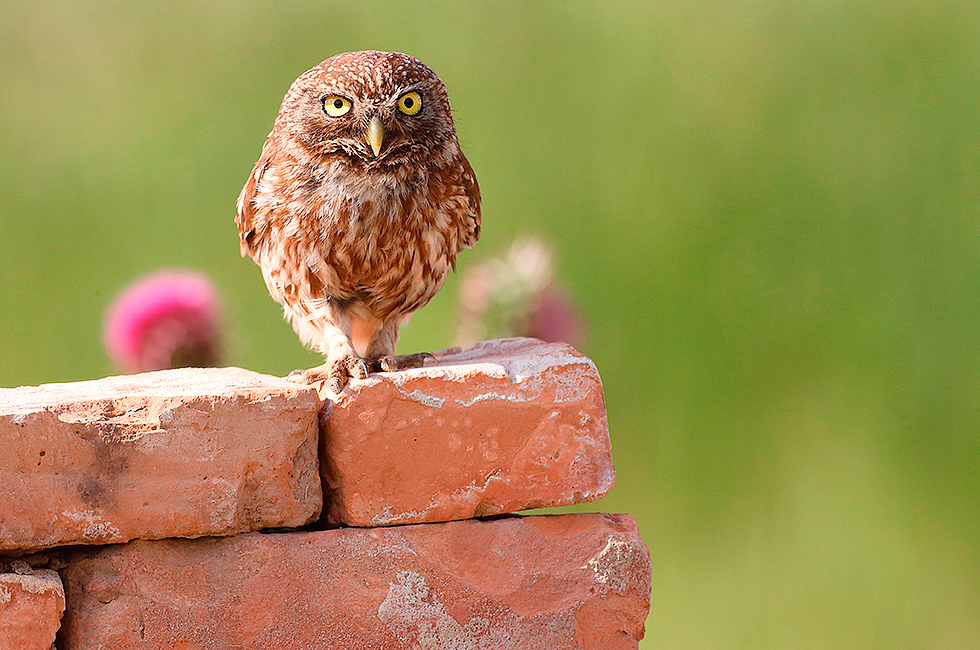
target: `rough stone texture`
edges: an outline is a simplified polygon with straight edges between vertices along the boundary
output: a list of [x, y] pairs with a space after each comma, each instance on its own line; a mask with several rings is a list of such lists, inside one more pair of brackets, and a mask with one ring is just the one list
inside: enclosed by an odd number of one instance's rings
[[45, 569], [35, 570], [26, 569], [21, 573], [0, 573], [0, 650], [49, 650], [54, 642], [65, 607], [65, 595], [60, 578], [55, 571]]
[[0, 550], [35, 549], [67, 544], [103, 544], [130, 540], [229, 534], [268, 527], [301, 525], [318, 517], [322, 501], [317, 456], [319, 400], [313, 388], [235, 368], [171, 370], [82, 382], [0, 390]]
[[326, 490], [324, 516], [327, 522], [361, 526], [447, 521], [595, 500], [608, 492], [615, 481], [601, 380], [592, 361], [566, 344], [526, 339], [503, 339], [484, 342], [467, 351], [451, 350], [436, 353], [436, 365], [390, 373], [379, 373], [362, 380], [353, 380], [340, 395], [325, 394], [321, 465]]
[[189, 540], [140, 541], [77, 555], [63, 574], [69, 589], [62, 650], [114, 649], [235, 648], [242, 650], [292, 650], [299, 648], [486, 650], [617, 650], [637, 647], [649, 607], [651, 579], [649, 555], [630, 516], [590, 514], [503, 518], [368, 529], [343, 528], [324, 531], [275, 534], [251, 533], [228, 538]]

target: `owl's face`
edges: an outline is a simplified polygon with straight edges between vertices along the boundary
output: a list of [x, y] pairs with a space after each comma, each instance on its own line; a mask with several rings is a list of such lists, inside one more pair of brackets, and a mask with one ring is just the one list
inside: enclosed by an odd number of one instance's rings
[[430, 156], [458, 147], [446, 87], [433, 71], [415, 57], [397, 53], [367, 51], [341, 54], [328, 59], [298, 78], [287, 93], [275, 125], [290, 144], [315, 157], [339, 157], [358, 168], [377, 168], [401, 164], [423, 155]]

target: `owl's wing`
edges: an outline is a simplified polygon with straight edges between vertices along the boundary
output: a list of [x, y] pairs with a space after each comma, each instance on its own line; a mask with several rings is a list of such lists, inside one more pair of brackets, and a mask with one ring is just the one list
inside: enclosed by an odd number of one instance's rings
[[274, 144], [273, 133], [270, 133], [263, 146], [262, 154], [253, 169], [238, 199], [236, 221], [240, 237], [242, 256], [248, 255], [254, 257], [259, 244], [264, 237], [268, 221], [263, 215], [258, 214], [258, 209], [256, 205], [256, 197], [259, 184], [270, 166]]
[[463, 170], [460, 181], [464, 200], [463, 204], [465, 212], [461, 230], [460, 245], [465, 248], [472, 248], [479, 239], [481, 226], [481, 199], [479, 187], [474, 173], [468, 161], [463, 156]]

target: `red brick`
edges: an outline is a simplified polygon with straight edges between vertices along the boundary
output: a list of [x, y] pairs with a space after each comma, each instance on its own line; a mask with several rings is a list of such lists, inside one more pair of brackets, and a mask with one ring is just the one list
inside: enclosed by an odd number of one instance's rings
[[410, 648], [521, 650], [610, 650], [636, 648], [650, 603], [650, 565], [648, 552], [629, 516], [592, 514], [504, 518], [368, 529], [344, 528], [324, 531], [271, 534], [250, 533], [228, 538], [135, 542], [76, 556], [64, 572], [68, 597], [63, 650], [111, 649], [236, 648], [243, 650], [293, 650], [299, 648], [394, 650]]
[[481, 343], [468, 351], [439, 351], [435, 364], [424, 368], [372, 375], [364, 380], [356, 380], [326, 404], [321, 468], [326, 486], [324, 517], [329, 523], [368, 526], [455, 520], [594, 500], [609, 492], [615, 480], [601, 380], [592, 361], [566, 344], [524, 339], [505, 339]]
[[171, 370], [91, 381], [0, 390], [0, 550], [42, 548], [67, 544], [103, 544], [130, 540], [228, 534], [274, 526], [298, 526], [318, 517], [322, 502], [317, 457], [319, 399], [312, 388], [234, 368]]
[[54, 642], [65, 607], [65, 596], [60, 578], [55, 571], [45, 569], [28, 570], [23, 573], [0, 573], [0, 650], [49, 650]]

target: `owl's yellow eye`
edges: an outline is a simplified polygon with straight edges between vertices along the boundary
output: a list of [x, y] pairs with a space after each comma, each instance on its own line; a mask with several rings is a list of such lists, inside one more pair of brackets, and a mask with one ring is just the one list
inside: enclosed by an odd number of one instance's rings
[[414, 91], [410, 91], [400, 97], [398, 103], [399, 110], [403, 113], [410, 116], [415, 115], [422, 109], [422, 98], [419, 92]]
[[326, 114], [332, 117], [338, 117], [344, 115], [351, 109], [351, 101], [345, 98], [338, 96], [328, 96], [323, 99], [323, 108]]

